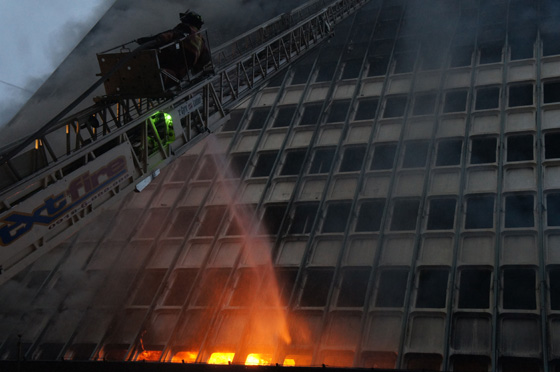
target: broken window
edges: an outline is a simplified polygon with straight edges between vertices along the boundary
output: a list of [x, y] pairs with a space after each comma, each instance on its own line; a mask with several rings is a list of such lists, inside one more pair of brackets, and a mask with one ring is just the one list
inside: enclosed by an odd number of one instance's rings
[[403, 96], [393, 96], [386, 99], [385, 109], [383, 117], [386, 118], [401, 117], [404, 115], [407, 101], [407, 97]]
[[394, 202], [393, 213], [390, 230], [395, 231], [416, 230], [416, 223], [418, 215], [419, 204], [419, 200], [398, 200]]
[[230, 269], [209, 269], [205, 271], [205, 275], [202, 281], [195, 303], [196, 306], [206, 306], [217, 305], [220, 301], [222, 297], [222, 293], [226, 285], [230, 273]]
[[256, 271], [252, 269], [245, 269], [239, 271], [233, 292], [229, 302], [230, 306], [238, 307], [239, 306], [249, 306], [251, 305], [255, 295], [258, 291], [258, 284], [260, 281]]
[[378, 101], [380, 101], [377, 98], [373, 99], [365, 99], [359, 101], [356, 113], [354, 120], [370, 120], [374, 119], [377, 111]]
[[350, 269], [345, 269], [343, 275], [337, 302], [338, 307], [363, 307], [369, 280], [370, 268], [352, 268]]
[[534, 207], [533, 195], [513, 195], [506, 197], [505, 208], [505, 227], [509, 228], [530, 227], [534, 227], [534, 215], [533, 211]]
[[445, 101], [443, 111], [445, 113], [458, 112], [462, 112], [466, 110], [466, 105], [468, 93], [465, 89], [465, 91], [451, 91], [446, 93], [445, 97]]
[[489, 45], [484, 45], [480, 47], [480, 64], [498, 63], [502, 61], [502, 44], [491, 44]]
[[209, 180], [213, 179], [216, 174], [217, 171], [216, 160], [213, 155], [205, 155], [204, 158], [203, 162], [196, 180]]
[[427, 226], [427, 230], [436, 230], [453, 229], [454, 223], [456, 200], [454, 199], [432, 199], [430, 203]]
[[448, 269], [421, 269], [418, 280], [418, 286], [416, 300], [416, 308], [442, 308], [446, 307], [446, 298], [448, 275]]
[[196, 278], [197, 273], [197, 269], [188, 269], [186, 270], [183, 269], [179, 270], [175, 270], [174, 275], [173, 281], [168, 291], [164, 301], [164, 306], [182, 306], [186, 300]]
[[487, 87], [485, 88], [478, 88], [476, 92], [476, 98], [475, 109], [478, 110], [494, 109], [499, 107], [499, 101], [500, 87]]
[[522, 161], [528, 161], [533, 160], [534, 156], [533, 135], [512, 135], [507, 138], [507, 162]]
[[251, 118], [247, 126], [247, 129], [250, 130], [256, 129], [260, 129], [264, 127], [270, 110], [269, 108], [258, 108], [253, 111]]
[[393, 166], [397, 148], [397, 143], [391, 143], [389, 144], [379, 144], [375, 145], [374, 150], [374, 154], [370, 170], [378, 170], [391, 169]]
[[250, 157], [250, 153], [238, 153], [232, 155], [229, 166], [230, 171], [228, 176], [234, 178], [239, 178], [242, 174], [248, 162]]
[[366, 151], [366, 145], [362, 146], [355, 146], [349, 147], [344, 150], [344, 154], [341, 162], [339, 172], [349, 172], [360, 171], [365, 157]]
[[230, 114], [230, 119], [223, 125], [222, 130], [222, 131], [226, 132], [227, 131], [236, 131], [239, 126], [240, 123], [243, 116], [244, 111], [242, 110], [232, 110]]
[[429, 142], [412, 142], [406, 144], [405, 149], [402, 167], [405, 168], [416, 168], [425, 167], [429, 148]]
[[472, 53], [473, 49], [469, 46], [462, 46], [451, 49], [450, 68], [459, 67], [470, 66], [472, 62]]
[[560, 310], [560, 269], [556, 268], [549, 270], [549, 279], [550, 303], [550, 308], [553, 310]]
[[543, 83], [543, 101], [545, 104], [549, 103], [553, 103], [560, 102], [560, 82], [551, 82], [547, 83]]
[[329, 172], [334, 159], [335, 151], [336, 150], [333, 146], [332, 148], [325, 148], [317, 149], [315, 152], [309, 173], [312, 174], [327, 173]]
[[226, 212], [226, 206], [214, 206], [212, 207], [208, 207], [202, 221], [200, 226], [197, 232], [197, 236], [212, 236], [216, 235], [218, 229], [221, 221]]
[[360, 73], [362, 64], [362, 60], [360, 59], [353, 59], [355, 60], [350, 60], [346, 61], [343, 72], [342, 79], [354, 79], [358, 77]]
[[268, 153], [261, 153], [259, 156], [256, 164], [251, 177], [268, 177], [271, 173], [274, 166], [275, 161], [277, 157], [277, 152], [272, 152]]
[[465, 309], [489, 309], [490, 303], [491, 271], [479, 269], [465, 269], [461, 271], [459, 291], [458, 308]]
[[333, 277], [334, 271], [333, 269], [308, 269], [306, 279], [303, 288], [300, 301], [300, 306], [305, 307], [314, 307], [325, 306], [327, 302], [329, 291]]
[[323, 104], [320, 103], [316, 104], [310, 104], [305, 106], [303, 114], [301, 119], [299, 125], [314, 125], [318, 122], [320, 115], [322, 111], [322, 105]]
[[273, 124], [273, 127], [285, 127], [289, 126], [296, 110], [296, 106], [285, 106], [279, 108], [278, 111], [277, 115]]
[[149, 270], [145, 270], [142, 278], [138, 286], [137, 291], [132, 302], [132, 305], [146, 306], [151, 304], [158, 289], [162, 281], [165, 274], [165, 270], [156, 270], [153, 269]]
[[451, 139], [449, 140], [443, 140], [438, 143], [436, 159], [436, 166], [446, 166], [459, 165], [461, 159], [462, 145], [463, 141], [459, 139]]
[[503, 297], [503, 309], [521, 309], [532, 310], [536, 309], [536, 300], [535, 273], [533, 269], [515, 268], [505, 268], [503, 271], [503, 281], [502, 285]]
[[416, 95], [414, 102], [413, 115], [432, 115], [434, 112], [436, 100], [436, 93], [424, 93]]
[[[278, 269], [276, 272], [276, 284], [278, 288], [277, 292], [282, 306], [286, 306], [288, 305], [297, 277], [298, 272], [298, 268], [289, 268], [287, 269]], [[271, 305], [275, 305], [273, 302]]]
[[346, 119], [347, 113], [350, 106], [350, 101], [333, 101], [331, 105], [330, 111], [327, 120], [328, 123], [337, 122], [344, 122]]
[[493, 196], [475, 196], [467, 198], [467, 207], [465, 223], [465, 229], [493, 228], [493, 220], [494, 198]]
[[529, 105], [533, 104], [533, 84], [525, 84], [523, 85], [514, 85], [509, 87], [509, 107], [515, 107]]
[[342, 202], [338, 203], [333, 203], [328, 206], [327, 211], [323, 225], [322, 230], [323, 233], [337, 233], [344, 232], [347, 223], [350, 215], [351, 202]]
[[473, 138], [471, 141], [471, 164], [479, 164], [492, 163], [496, 162], [496, 146], [497, 142], [496, 138]]
[[551, 159], [560, 158], [560, 133], [545, 133], [545, 159]]
[[560, 226], [560, 193], [551, 193], [546, 196], [546, 202], [547, 224], [549, 226]]
[[403, 307], [406, 292], [409, 269], [391, 269], [389, 270], [384, 270], [380, 273], [377, 292], [375, 303], [376, 307]]
[[369, 64], [368, 75], [369, 77], [374, 76], [381, 76], [386, 74], [390, 60], [390, 56], [373, 56], [368, 59]]
[[280, 174], [283, 175], [297, 175], [300, 173], [305, 157], [307, 149], [302, 149], [300, 150], [296, 150], [288, 152], [285, 159], [283, 167]]
[[382, 219], [385, 203], [385, 199], [376, 199], [378, 200], [367, 201], [363, 202], [360, 207], [355, 232], [374, 232], [379, 231]]
[[182, 208], [177, 211], [175, 217], [167, 234], [168, 237], [184, 237], [187, 233], [191, 224], [193, 221], [196, 214], [197, 208], [193, 207], [194, 208]]
[[290, 227], [289, 234], [309, 234], [313, 226], [313, 223], [317, 214], [318, 208], [318, 202], [315, 203], [303, 204], [296, 207], [293, 219]]
[[286, 204], [282, 204], [280, 205], [274, 205], [266, 207], [266, 209], [261, 221], [263, 226], [266, 230], [269, 235], [275, 235], [279, 233], [283, 218], [286, 210]]

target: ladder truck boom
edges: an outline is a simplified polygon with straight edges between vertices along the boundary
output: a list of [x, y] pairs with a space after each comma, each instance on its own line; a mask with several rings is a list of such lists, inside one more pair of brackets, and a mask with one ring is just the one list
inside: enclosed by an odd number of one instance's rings
[[[168, 164], [218, 128], [227, 120], [229, 110], [269, 80], [274, 75], [331, 35], [333, 27], [366, 3], [369, 0], [315, 0], [307, 3], [288, 14], [284, 14], [246, 33], [219, 47], [212, 53], [213, 69], [212, 73], [190, 81], [187, 87], [178, 86], [154, 96], [124, 94], [103, 96], [92, 106], [64, 118], [73, 107], [64, 111], [39, 130], [25, 139], [0, 150], [0, 285], [6, 281], [80, 229], [102, 211], [120, 200], [131, 191], [140, 191]], [[106, 83], [112, 73], [119, 69], [130, 69], [132, 57], [128, 60], [121, 58], [110, 74], [106, 72], [96, 84]], [[85, 99], [85, 93], [77, 101]]]

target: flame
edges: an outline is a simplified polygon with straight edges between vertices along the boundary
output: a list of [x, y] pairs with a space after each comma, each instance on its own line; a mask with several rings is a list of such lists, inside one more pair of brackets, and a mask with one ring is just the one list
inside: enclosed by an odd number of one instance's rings
[[310, 366], [312, 358], [311, 355], [287, 355], [284, 360], [283, 362], [283, 366]]
[[188, 351], [183, 351], [175, 354], [172, 358], [171, 362], [174, 363], [195, 363], [196, 361], [197, 356], [198, 352]]
[[138, 355], [137, 360], [152, 361], [159, 361], [160, 357], [161, 357], [162, 351], [158, 350], [144, 350]]
[[283, 366], [295, 366], [296, 364], [295, 365], [295, 360], [290, 358], [286, 358], [285, 360], [284, 358]]
[[214, 352], [216, 353], [212, 353], [207, 363], [210, 364], [226, 365], [231, 363], [233, 360], [235, 353], [226, 353]]
[[249, 354], [246, 359], [245, 364], [246, 365], [271, 365], [272, 363], [272, 355], [268, 354], [259, 354], [253, 353], [255, 354]]

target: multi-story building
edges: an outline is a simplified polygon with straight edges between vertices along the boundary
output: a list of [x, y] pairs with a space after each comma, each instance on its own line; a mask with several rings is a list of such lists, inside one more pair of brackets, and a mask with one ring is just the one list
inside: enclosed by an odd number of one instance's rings
[[0, 359], [15, 358], [18, 346], [29, 359], [147, 360], [222, 363], [266, 363], [466, 371], [560, 371], [560, 125], [560, 6], [552, 0], [435, 1], [372, 0], [336, 28], [334, 36], [234, 109], [224, 127], [176, 161], [142, 192], [134, 195], [1, 287]]

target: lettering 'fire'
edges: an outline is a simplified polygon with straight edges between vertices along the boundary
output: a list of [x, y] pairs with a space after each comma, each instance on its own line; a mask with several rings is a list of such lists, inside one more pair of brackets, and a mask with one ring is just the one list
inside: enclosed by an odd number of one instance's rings
[[75, 202], [85, 195], [96, 189], [100, 185], [104, 182], [116, 176], [123, 171], [127, 169], [126, 164], [126, 160], [124, 156], [120, 156], [112, 161], [104, 167], [91, 174], [87, 171], [71, 181], [67, 190], [67, 195], [71, 198], [72, 202]]

